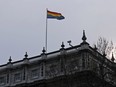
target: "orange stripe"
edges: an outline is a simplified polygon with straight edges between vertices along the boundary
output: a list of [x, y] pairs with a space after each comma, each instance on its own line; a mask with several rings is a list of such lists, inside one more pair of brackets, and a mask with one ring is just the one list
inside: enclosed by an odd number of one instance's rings
[[61, 13], [54, 12], [48, 11], [47, 10], [47, 14], [55, 16], [61, 16]]

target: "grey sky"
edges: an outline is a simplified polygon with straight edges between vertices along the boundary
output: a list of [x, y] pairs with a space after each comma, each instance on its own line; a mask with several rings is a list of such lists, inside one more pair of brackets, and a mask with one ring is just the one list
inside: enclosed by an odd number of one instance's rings
[[76, 45], [80, 44], [82, 35], [82, 30], [85, 30], [88, 41], [91, 45], [96, 42], [97, 38], [100, 36], [106, 37], [108, 40], [112, 40], [115, 44], [116, 43], [115, 39], [116, 35], [115, 33], [116, 25], [116, 0], [65, 0], [0, 0], [0, 60], [1, 58], [0, 64], [8, 63], [7, 62], [10, 56], [12, 56], [13, 61], [19, 60], [23, 58], [26, 51], [27, 52], [28, 52], [29, 57], [34, 56], [41, 54], [41, 50], [45, 45], [45, 38], [46, 12], [46, 8], [47, 8], [52, 11], [60, 12], [64, 17], [65, 15], [65, 20], [55, 20], [49, 19], [48, 22], [48, 52], [49, 52], [60, 49], [61, 42], [64, 41], [64, 42], [67, 48], [68, 46], [67, 41], [72, 39], [72, 45]]

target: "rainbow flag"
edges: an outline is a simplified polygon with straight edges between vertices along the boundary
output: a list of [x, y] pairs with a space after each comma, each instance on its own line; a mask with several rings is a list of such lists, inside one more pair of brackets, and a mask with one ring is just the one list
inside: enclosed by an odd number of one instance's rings
[[54, 12], [47, 10], [47, 18], [54, 19], [56, 19], [61, 20], [65, 18], [64, 15], [63, 17], [61, 13]]

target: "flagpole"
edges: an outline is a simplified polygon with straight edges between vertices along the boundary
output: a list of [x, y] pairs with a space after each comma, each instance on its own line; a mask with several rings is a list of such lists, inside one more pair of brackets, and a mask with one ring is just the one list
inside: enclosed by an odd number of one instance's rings
[[45, 39], [45, 47], [47, 53], [47, 29], [48, 25], [47, 14], [48, 9], [46, 7], [46, 32], [45, 36], [46, 34]]
[[48, 9], [46, 7], [46, 29], [45, 33], [46, 31], [45, 38], [45, 49], [47, 53], [47, 47], [48, 37], [47, 33], [48, 35], [47, 31], [48, 33], [48, 28], [47, 30], [48, 26], [48, 18], [60, 20], [64, 19], [65, 17], [60, 14], [62, 13], [53, 12], [49, 11], [49, 12], [50, 13], [48, 17]]

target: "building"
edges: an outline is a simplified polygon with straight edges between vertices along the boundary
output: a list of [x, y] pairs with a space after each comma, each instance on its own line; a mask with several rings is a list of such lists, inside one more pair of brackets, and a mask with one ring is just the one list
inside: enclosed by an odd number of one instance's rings
[[96, 48], [92, 48], [86, 41], [87, 39], [85, 35], [85, 32], [83, 31], [82, 41], [83, 42], [78, 45], [69, 47], [70, 48], [65, 48], [65, 46], [62, 42], [61, 48], [58, 50], [53, 52], [47, 53], [46, 53], [44, 48], [41, 55], [28, 58], [27, 52], [25, 55], [25, 59], [24, 57], [23, 60], [15, 61], [17, 62], [12, 62], [11, 56], [8, 63], [0, 66], [0, 87], [116, 87], [116, 63], [111, 60], [107, 59], [105, 55], [101, 55], [97, 50]]

